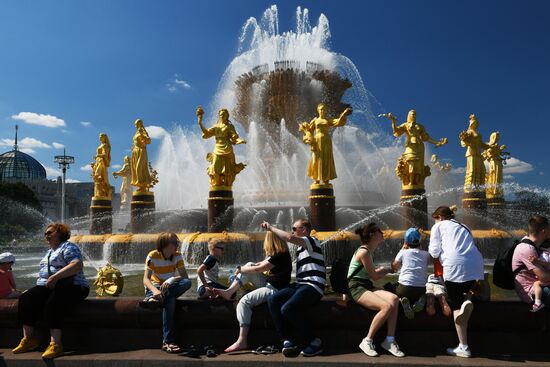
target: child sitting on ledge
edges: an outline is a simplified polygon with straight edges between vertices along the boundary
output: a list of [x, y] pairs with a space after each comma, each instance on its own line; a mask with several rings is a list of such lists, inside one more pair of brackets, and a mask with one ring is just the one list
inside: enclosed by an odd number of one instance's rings
[[214, 293], [213, 289], [227, 289], [227, 286], [218, 283], [219, 271], [219, 259], [223, 256], [224, 250], [224, 245], [222, 241], [218, 239], [211, 239], [208, 243], [208, 248], [209, 254], [198, 268], [197, 271], [197, 281], [198, 285], [197, 292], [199, 299], [218, 298], [218, 295]]
[[18, 298], [20, 295], [22, 293], [16, 290], [16, 285], [14, 280], [12, 271], [12, 267], [15, 262], [15, 256], [9, 252], [4, 253], [0, 254], [0, 299]]
[[421, 233], [415, 228], [409, 228], [405, 233], [403, 247], [397, 255], [392, 264], [392, 270], [396, 271], [400, 268], [400, 273], [396, 293], [399, 297], [406, 317], [410, 319], [414, 318], [414, 314], [423, 310], [425, 305], [426, 281], [426, 274], [428, 262], [431, 258], [428, 252], [420, 248]]

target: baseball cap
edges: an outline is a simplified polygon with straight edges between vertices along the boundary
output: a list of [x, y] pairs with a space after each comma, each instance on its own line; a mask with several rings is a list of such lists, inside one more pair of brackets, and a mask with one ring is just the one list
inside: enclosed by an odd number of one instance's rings
[[9, 262], [15, 263], [15, 257], [12, 253], [8, 252], [5, 252], [0, 254], [0, 263], [11, 263]]
[[409, 244], [416, 244], [420, 242], [421, 236], [420, 232], [416, 228], [412, 227], [408, 229], [407, 230], [404, 235], [404, 241]]

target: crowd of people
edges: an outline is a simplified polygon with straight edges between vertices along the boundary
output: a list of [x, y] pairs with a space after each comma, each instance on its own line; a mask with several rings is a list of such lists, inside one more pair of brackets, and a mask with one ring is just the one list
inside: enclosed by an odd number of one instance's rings
[[[443, 314], [453, 318], [459, 344], [446, 350], [449, 355], [467, 357], [472, 356], [467, 337], [468, 322], [475, 306], [471, 298], [476, 284], [484, 279], [483, 259], [469, 228], [455, 219], [454, 213], [449, 207], [441, 206], [431, 215], [435, 222], [431, 230], [427, 249], [417, 228], [410, 228], [405, 232], [403, 246], [390, 266], [375, 266], [373, 255], [384, 240], [383, 230], [374, 222], [356, 229], [361, 244], [352, 256], [347, 273], [348, 295], [358, 305], [375, 312], [366, 335], [358, 347], [369, 356], [378, 356], [374, 340], [375, 333], [386, 324], [387, 334], [380, 346], [396, 357], [405, 357], [396, 340], [395, 335], [400, 306], [409, 320], [425, 309], [429, 316], [436, 314], [436, 299]], [[230, 352], [249, 349], [248, 336], [254, 307], [266, 302], [276, 330], [282, 341], [283, 356], [314, 356], [323, 352], [323, 342], [314, 332], [308, 312], [324, 296], [326, 285], [326, 269], [323, 249], [318, 239], [312, 235], [311, 223], [306, 219], [298, 219], [293, 223], [291, 232], [286, 232], [264, 221], [261, 226], [266, 232], [264, 244], [265, 259], [256, 263], [250, 262], [238, 267], [228, 286], [219, 281], [219, 264], [225, 249], [225, 242], [212, 239], [208, 244], [208, 255], [197, 269], [197, 294], [199, 299], [234, 299], [238, 290], [246, 286], [248, 291], [237, 302], [236, 315], [239, 325], [238, 339], [224, 350]], [[23, 330], [23, 337], [12, 353], [23, 353], [37, 349], [40, 344], [35, 332], [36, 323], [42, 319], [50, 330], [51, 340], [42, 356], [46, 359], [55, 358], [63, 353], [61, 336], [65, 318], [89, 293], [89, 284], [84, 275], [82, 254], [77, 246], [69, 241], [70, 231], [66, 224], [54, 223], [47, 227], [44, 235], [49, 248], [40, 263], [36, 285], [22, 293], [18, 291], [12, 273], [15, 257], [10, 253], [0, 253], [0, 298], [18, 298], [18, 317]], [[178, 250], [180, 243], [175, 233], [162, 233], [158, 237], [155, 249], [147, 255], [143, 280], [145, 295], [142, 305], [162, 308], [163, 333], [162, 350], [171, 353], [181, 353], [182, 349], [176, 342], [174, 319], [176, 300], [191, 287], [183, 256]], [[519, 241], [513, 252], [512, 267], [516, 292], [522, 301], [532, 304], [531, 311], [536, 312], [550, 305], [550, 274], [549, 253], [545, 247], [550, 240], [550, 229], [548, 219], [538, 214], [529, 218], [527, 235]], [[398, 284], [394, 292], [377, 288], [374, 283], [388, 274], [399, 272]], [[295, 282], [291, 282], [292, 261], [287, 242], [296, 246]], [[269, 346], [267, 352], [277, 352], [277, 346]], [[428, 274], [429, 264], [433, 264], [434, 274]]]

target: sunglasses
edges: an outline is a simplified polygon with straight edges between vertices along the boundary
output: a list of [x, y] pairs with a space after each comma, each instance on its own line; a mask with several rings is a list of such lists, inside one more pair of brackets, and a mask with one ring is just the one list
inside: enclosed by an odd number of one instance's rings
[[220, 250], [224, 250], [224, 247], [216, 246], [215, 247], [215, 248]]
[[294, 232], [298, 230], [298, 229], [305, 228], [302, 226], [298, 227], [292, 227], [292, 231]]
[[44, 236], [47, 236], [52, 234], [56, 232], [57, 231], [48, 231], [44, 233]]

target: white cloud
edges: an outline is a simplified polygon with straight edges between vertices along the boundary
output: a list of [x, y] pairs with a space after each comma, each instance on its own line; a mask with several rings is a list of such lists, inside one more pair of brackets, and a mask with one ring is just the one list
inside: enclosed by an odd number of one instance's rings
[[451, 169], [450, 173], [457, 174], [464, 174], [466, 171], [466, 167], [459, 167]]
[[56, 168], [49, 166], [44, 166], [44, 167], [46, 171], [47, 176], [51, 176], [56, 177], [61, 175], [61, 171], [57, 168]]
[[120, 164], [115, 164], [110, 166], [112, 167], [110, 168], [117, 169], [118, 169], [122, 167]]
[[52, 144], [55, 149], [60, 149], [65, 147], [65, 145], [60, 143], [54, 142]]
[[168, 133], [163, 127], [151, 125], [152, 126], [148, 126], [145, 128], [149, 135], [151, 139], [161, 139], [165, 136], [169, 135]]
[[[34, 138], [26, 137], [18, 141], [18, 146], [22, 152], [25, 149], [46, 148], [48, 149], [52, 147], [48, 144]], [[12, 139], [5, 138], [0, 140], [0, 146], [13, 147], [15, 141]]]
[[525, 162], [513, 157], [511, 157], [506, 161], [506, 165], [504, 165], [504, 173], [507, 174], [516, 174], [529, 172], [533, 170], [534, 168], [532, 164]]
[[81, 171], [87, 172], [91, 172], [92, 170], [91, 166], [92, 165], [89, 164], [85, 165], [81, 167], [80, 168]]
[[66, 126], [65, 122], [64, 120], [52, 115], [47, 115], [30, 112], [20, 112], [19, 114], [10, 116], [12, 119], [24, 121], [25, 123], [53, 128]]
[[20, 151], [27, 154], [31, 155], [36, 153], [36, 151], [31, 148], [23, 148], [18, 150]]
[[166, 84], [167, 89], [172, 93], [176, 92], [178, 89], [190, 89], [192, 88], [190, 84], [186, 81], [180, 78], [178, 74], [175, 74], [172, 80]]
[[85, 121], [81, 121], [80, 124], [85, 127], [89, 127], [93, 124], [91, 122]]
[[67, 178], [66, 181], [66, 183], [80, 183], [81, 181], [75, 179]]

